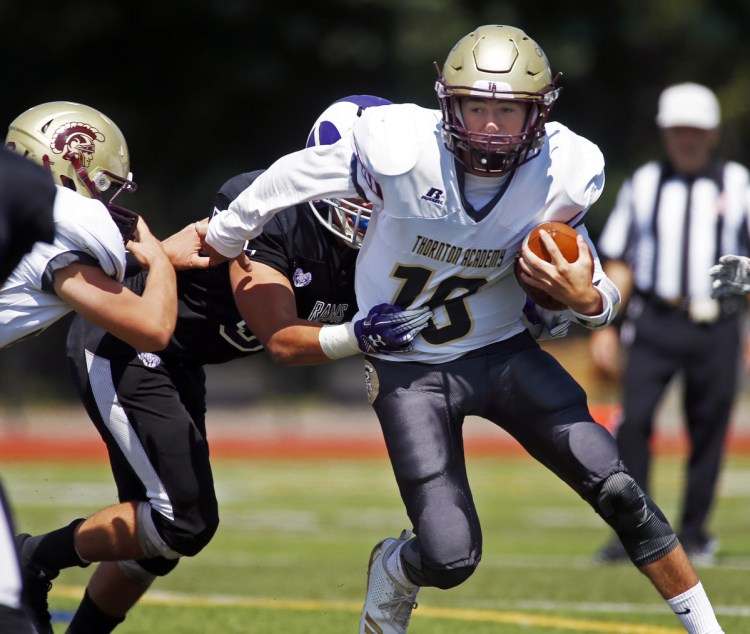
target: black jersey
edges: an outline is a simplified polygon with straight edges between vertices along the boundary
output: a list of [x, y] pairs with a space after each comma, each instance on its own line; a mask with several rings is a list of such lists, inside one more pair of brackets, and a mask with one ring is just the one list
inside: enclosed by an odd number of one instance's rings
[[0, 286], [20, 261], [21, 257], [29, 251], [35, 242], [42, 241], [52, 243], [55, 233], [53, 210], [56, 193], [56, 188], [50, 175], [26, 158], [0, 147]]
[[[357, 311], [354, 289], [354, 276], [357, 251], [338, 242], [334, 235], [319, 223], [307, 204], [302, 204], [277, 214], [263, 228], [262, 234], [247, 244], [247, 252], [252, 260], [273, 267], [290, 280], [294, 291], [298, 317], [312, 321], [335, 324], [351, 319]], [[178, 271], [177, 276], [178, 302], [178, 316], [176, 328], [170, 344], [163, 354], [178, 356], [199, 364], [223, 363], [239, 357], [263, 351], [260, 342], [247, 328], [236, 307], [230, 285], [227, 263], [207, 269]], [[235, 176], [225, 183], [215, 197], [215, 209], [224, 209], [262, 172], [258, 171]], [[127, 283], [138, 292], [142, 289], [145, 278], [143, 273]]]

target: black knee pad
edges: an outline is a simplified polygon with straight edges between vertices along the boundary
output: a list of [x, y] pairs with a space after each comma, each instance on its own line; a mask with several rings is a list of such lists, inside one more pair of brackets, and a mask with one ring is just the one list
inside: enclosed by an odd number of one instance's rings
[[594, 498], [592, 504], [597, 513], [614, 529], [635, 566], [642, 566], [657, 560], [669, 553], [677, 546], [677, 538], [671, 526], [661, 511], [642, 490], [631, 476], [625, 472], [618, 472], [608, 477], [602, 484]]
[[219, 522], [218, 515], [207, 518], [201, 518], [202, 521], [183, 522], [179, 524], [173, 522], [156, 513], [152, 513], [158, 532], [164, 541], [172, 549], [183, 556], [195, 556], [211, 541], [218, 527]]
[[178, 564], [180, 560], [178, 559], [167, 559], [158, 555], [157, 557], [137, 560], [135, 563], [152, 575], [159, 577], [167, 576]]
[[423, 567], [422, 572], [429, 585], [442, 589], [449, 589], [458, 586], [469, 578], [474, 572], [478, 566], [478, 562], [473, 564], [451, 569]]
[[407, 541], [401, 551], [401, 557], [405, 572], [411, 581], [420, 586], [432, 586], [444, 589], [448, 589], [461, 584], [473, 574], [481, 559], [481, 545], [467, 552], [466, 556], [451, 563], [442, 563], [445, 561], [449, 561], [447, 557], [429, 561], [425, 561], [420, 545], [420, 537]]

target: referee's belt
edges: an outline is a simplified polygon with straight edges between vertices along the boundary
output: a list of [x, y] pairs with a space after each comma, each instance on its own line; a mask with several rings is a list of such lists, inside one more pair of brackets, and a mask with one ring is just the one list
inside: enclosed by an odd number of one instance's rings
[[695, 323], [710, 324], [742, 313], [747, 307], [747, 301], [744, 296], [732, 295], [718, 299], [704, 298], [696, 299], [684, 297], [668, 300], [651, 293], [639, 293], [645, 302], [660, 311], [670, 313], [690, 320]]

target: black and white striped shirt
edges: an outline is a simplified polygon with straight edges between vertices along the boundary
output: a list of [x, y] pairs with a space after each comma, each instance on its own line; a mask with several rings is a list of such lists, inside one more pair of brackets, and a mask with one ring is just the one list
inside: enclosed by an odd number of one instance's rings
[[750, 255], [750, 175], [747, 169], [738, 163], [716, 161], [706, 172], [690, 179], [674, 172], [670, 165], [651, 162], [640, 167], [619, 191], [615, 207], [607, 220], [598, 245], [599, 254], [603, 259], [624, 260], [633, 270], [635, 291], [669, 302], [710, 297], [711, 286], [710, 267], [724, 254]]

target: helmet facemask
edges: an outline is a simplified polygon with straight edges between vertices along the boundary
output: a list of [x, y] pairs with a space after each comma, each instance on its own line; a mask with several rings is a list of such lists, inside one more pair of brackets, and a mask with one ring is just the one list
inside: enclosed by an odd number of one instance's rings
[[[136, 192], [137, 184], [132, 179], [132, 173], [128, 173], [127, 177], [122, 177], [108, 170], [102, 168], [98, 169], [96, 175], [92, 178], [82, 164], [77, 153], [69, 152], [63, 155], [63, 159], [69, 161], [73, 166], [79, 181], [84, 185], [91, 197], [101, 201], [107, 208], [112, 218], [119, 230], [125, 243], [133, 239], [139, 217], [137, 213], [115, 203], [115, 199], [124, 191], [130, 193]], [[108, 198], [104, 197], [104, 192], [111, 194]], [[79, 191], [72, 183], [74, 191]]]
[[[487, 90], [462, 86], [448, 86], [444, 84], [441, 75], [436, 87], [443, 118], [443, 134], [445, 144], [463, 166], [470, 170], [498, 176], [508, 173], [537, 156], [544, 144], [545, 130], [544, 126], [559, 91], [553, 84], [545, 93], [537, 95], [528, 95], [509, 91]], [[521, 133], [514, 135], [473, 132], [465, 127], [461, 111], [461, 102], [469, 97], [513, 101], [528, 104], [525, 124]]]
[[314, 215], [323, 226], [335, 235], [343, 240], [346, 245], [355, 248], [359, 248], [371, 217], [371, 204], [361, 200], [357, 202], [349, 199], [331, 198], [309, 203]]
[[[438, 76], [436, 90], [442, 114], [442, 131], [445, 145], [462, 165], [472, 171], [497, 176], [509, 173], [538, 155], [545, 142], [545, 125], [560, 90], [556, 85], [559, 74], [553, 79], [546, 57], [540, 48], [520, 29], [499, 25], [488, 25], [480, 27], [460, 40], [450, 52], [442, 69], [435, 63]], [[467, 98], [520, 102], [528, 105], [525, 123], [521, 133], [512, 135], [472, 132], [465, 126], [461, 112], [461, 101]]]

